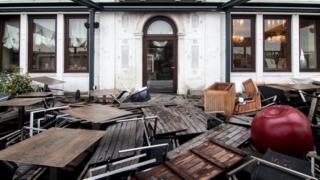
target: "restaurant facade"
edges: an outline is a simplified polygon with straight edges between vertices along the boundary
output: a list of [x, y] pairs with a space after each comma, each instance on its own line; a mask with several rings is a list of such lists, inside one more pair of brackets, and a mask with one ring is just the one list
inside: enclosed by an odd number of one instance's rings
[[[110, 0], [89, 1], [93, 4], [84, 4], [83, 1], [35, 0], [13, 1], [1, 0], [0, 15], [0, 34], [1, 38], [0, 53], [0, 71], [12, 71], [17, 68], [33, 77], [46, 75], [67, 82], [56, 87], [71, 91], [79, 89], [83, 92], [93, 88], [102, 89], [116, 89], [136, 90], [147, 85], [151, 90], [159, 92], [176, 92], [183, 95], [189, 90], [201, 90], [218, 81], [229, 81], [237, 83], [237, 90], [241, 89], [240, 83], [249, 78], [259, 82], [272, 83], [284, 83], [289, 82], [294, 78], [301, 78], [305, 77], [320, 78], [320, 15], [320, 2], [316, 0], [277, 0], [261, 0], [241, 1], [215, 0], [193, 1], [189, 0], [173, 1], [120, 1], [115, 2]], [[94, 32], [90, 33], [90, 18], [94, 19]]]

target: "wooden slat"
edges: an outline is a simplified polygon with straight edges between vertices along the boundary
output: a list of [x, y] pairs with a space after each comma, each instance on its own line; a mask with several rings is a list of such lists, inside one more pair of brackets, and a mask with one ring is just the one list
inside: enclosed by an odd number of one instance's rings
[[[239, 146], [250, 138], [250, 132], [247, 128], [230, 124], [222, 124], [218, 126], [194, 138], [183, 144], [175, 149], [167, 153], [167, 158], [172, 159], [184, 153], [197, 146], [198, 146], [211, 138], [222, 141], [229, 145], [233, 147], [237, 147]], [[235, 131], [239, 132], [238, 133], [231, 137], [226, 137], [231, 133]]]
[[168, 106], [177, 105], [177, 103], [173, 101], [171, 102], [137, 102], [123, 103], [118, 107], [121, 109], [138, 108], [142, 108], [155, 106], [159, 106], [163, 105], [164, 106]]
[[43, 99], [41, 98], [15, 98], [13, 99], [12, 99], [5, 101], [0, 102], [0, 106], [19, 107], [20, 106], [29, 106], [34, 105], [43, 101]]
[[87, 121], [95, 123], [100, 123], [107, 120], [118, 117], [127, 115], [132, 114], [131, 112], [123, 110], [109, 106], [105, 105], [93, 104], [92, 105], [76, 108], [68, 109], [61, 112], [65, 113], [71, 115], [71, 116], [86, 120]]
[[181, 180], [184, 179], [180, 177], [169, 169], [167, 166], [163, 165], [160, 165], [153, 168], [137, 174], [138, 179], [143, 180]]
[[54, 94], [51, 92], [28, 92], [30, 93], [26, 93], [18, 95], [15, 97], [22, 98], [27, 98], [42, 97], [46, 97], [51, 96]]
[[229, 120], [229, 124], [230, 123], [238, 125], [241, 125], [249, 127], [251, 127], [251, 122], [252, 124], [253, 117], [242, 115], [236, 115], [232, 116]]
[[[129, 157], [135, 155], [135, 152], [119, 153], [119, 150], [128, 149], [143, 146], [143, 126], [142, 121], [129, 121], [127, 122], [119, 123], [109, 126], [106, 130], [106, 134], [101, 140], [95, 152], [90, 159], [88, 164], [95, 166], [95, 164], [108, 161], [112, 162], [121, 159]], [[116, 167], [112, 167], [112, 169], [118, 168], [138, 162], [136, 161], [131, 161], [130, 163], [122, 164]], [[140, 154], [137, 151], [136, 154]]]
[[179, 135], [186, 135], [199, 134], [204, 132], [207, 131], [207, 121], [209, 118], [203, 111], [197, 108], [184, 105], [180, 105], [176, 106], [172, 106], [168, 107], [171, 113], [177, 116], [182, 120], [183, 120], [186, 126], [187, 126], [187, 130], [176, 134]]
[[229, 149], [231, 148], [226, 146], [216, 142], [206, 142], [196, 148], [192, 149], [191, 151], [197, 154], [197, 155], [206, 159], [223, 169], [228, 168], [229, 168], [234, 165], [242, 159], [244, 154], [238, 150]]
[[47, 131], [33, 137], [11, 146], [4, 150], [0, 151], [0, 160], [17, 162], [18, 163], [30, 164], [47, 166], [54, 167], [58, 167], [62, 168], [65, 167], [93, 144], [101, 138], [106, 132], [101, 131], [85, 130], [78, 129], [56, 128], [52, 128]]
[[121, 103], [119, 107], [122, 109], [139, 108], [149, 107], [154, 106], [170, 106], [174, 105], [185, 104], [189, 102], [181, 96], [176, 95], [164, 94], [150, 94], [151, 98], [149, 101], [145, 102], [135, 102]]
[[[143, 126], [142, 121], [130, 121], [128, 122], [119, 123], [109, 126], [106, 130], [106, 134], [100, 142], [96, 150], [80, 175], [77, 179], [83, 179], [89, 167], [94, 167], [101, 163], [106, 163], [110, 165], [108, 162], [112, 162], [135, 155], [141, 154], [139, 151], [135, 152], [119, 153], [119, 150], [140, 147], [143, 145]], [[127, 166], [134, 164], [138, 162], [138, 160], [135, 160], [115, 166], [109, 166], [111, 171], [119, 168]], [[105, 172], [103, 169], [101, 173]]]
[[202, 158], [201, 158], [195, 154], [190, 152], [180, 156], [175, 159], [165, 162], [166, 166], [167, 166], [181, 177], [185, 179], [209, 179], [214, 177], [221, 173], [222, 171], [220, 168], [206, 160]]
[[118, 134], [114, 133], [116, 126], [112, 126], [106, 129], [106, 133], [102, 140], [101, 139], [100, 143], [97, 148], [95, 153], [90, 160], [90, 163], [96, 163], [105, 161], [109, 158], [104, 154], [109, 150], [105, 147], [109, 147], [113, 138]]
[[171, 113], [169, 109], [163, 106], [153, 106], [155, 107], [143, 108], [142, 110], [146, 117], [147, 116], [157, 116], [159, 117], [158, 120], [157, 130], [156, 131], [157, 135], [170, 134], [171, 134], [183, 131], [187, 129], [188, 128], [184, 122], [180, 117], [175, 115]]

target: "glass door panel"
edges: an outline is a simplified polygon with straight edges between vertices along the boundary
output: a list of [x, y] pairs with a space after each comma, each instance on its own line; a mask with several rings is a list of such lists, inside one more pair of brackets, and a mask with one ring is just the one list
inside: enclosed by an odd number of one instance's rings
[[176, 68], [174, 61], [174, 40], [147, 40], [147, 52], [146, 56], [147, 62], [147, 85], [151, 91], [156, 92], [174, 92], [174, 72]]

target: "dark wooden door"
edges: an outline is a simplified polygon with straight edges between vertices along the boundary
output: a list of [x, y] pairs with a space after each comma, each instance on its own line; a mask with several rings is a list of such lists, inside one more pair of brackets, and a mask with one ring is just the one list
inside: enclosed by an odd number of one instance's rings
[[[177, 41], [176, 30], [175, 26], [172, 21], [164, 17], [157, 17], [150, 20], [146, 25], [144, 30], [143, 51], [143, 85], [148, 87], [152, 92], [156, 92], [177, 93], [177, 73], [178, 69], [177, 54]], [[150, 28], [151, 30], [147, 29]]]

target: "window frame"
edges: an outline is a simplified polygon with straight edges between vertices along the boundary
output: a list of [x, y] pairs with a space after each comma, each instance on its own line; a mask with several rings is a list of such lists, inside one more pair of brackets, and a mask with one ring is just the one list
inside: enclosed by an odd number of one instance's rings
[[[29, 45], [28, 52], [28, 72], [33, 73], [56, 73], [57, 71], [57, 15], [29, 15], [28, 18], [28, 47]], [[55, 63], [54, 61], [55, 67], [54, 65], [55, 69], [53, 70], [38, 70], [32, 69], [33, 48], [33, 29], [34, 31], [33, 20], [36, 19], [53, 19], [55, 22]]]
[[[17, 67], [20, 68], [20, 52], [21, 32], [21, 16], [19, 15], [1, 15], [0, 18], [0, 37], [3, 38], [4, 32], [4, 24], [6, 20], [15, 19], [19, 21], [19, 40], [18, 61]], [[4, 71], [4, 69], [2, 68], [2, 64], [3, 58], [2, 60], [3, 47], [3, 43], [2, 43], [0, 45], [0, 72], [5, 72], [8, 70]], [[10, 70], [7, 72], [11, 72]], [[2, 41], [2, 39], [1, 38], [1, 43]]]
[[[65, 30], [64, 37], [64, 73], [89, 73], [89, 59], [87, 58], [86, 63], [87, 70], [70, 70], [68, 69], [68, 65], [70, 61], [69, 54], [69, 20], [72, 19], [81, 19], [86, 18], [88, 22], [89, 18], [88, 15], [84, 14], [80, 14], [78, 15], [64, 15], [64, 28], [65, 26], [64, 32]], [[87, 28], [87, 40], [89, 40], [89, 32]], [[88, 57], [88, 45], [87, 47], [87, 57]]]
[[[151, 18], [144, 24], [143, 31], [143, 46], [142, 50], [143, 58], [143, 66], [142, 71], [143, 69], [142, 78], [142, 83], [145, 87], [147, 84], [148, 79], [147, 68], [147, 49], [148, 45], [147, 41], [152, 40], [171, 40], [174, 42], [173, 49], [174, 53], [173, 58], [174, 56], [174, 62], [173, 64], [175, 68], [174, 67], [173, 74], [173, 92], [177, 92], [178, 80], [178, 69], [179, 71], [178, 62], [178, 31], [177, 27], [175, 23], [171, 18], [164, 16], [156, 16]], [[161, 20], [165, 21], [170, 24], [173, 29], [173, 34], [147, 34], [149, 28], [152, 23], [159, 20]]]
[[[154, 17], [149, 20], [148, 21], [144, 26], [143, 31], [143, 35], [146, 37], [151, 37], [149, 36], [156, 37], [154, 36], [163, 37], [170, 37], [177, 36], [178, 32], [177, 33], [177, 28], [174, 22], [166, 17], [164, 16], [157, 16], [155, 17]], [[147, 33], [149, 28], [152, 23], [157, 21], [160, 20], [161, 20], [166, 22], [171, 25], [171, 26], [173, 30], [173, 34], [149, 34]]]
[[[292, 19], [290, 15], [263, 15], [263, 72], [292, 72], [292, 59], [291, 55], [292, 49], [291, 51], [292, 46], [291, 37], [292, 31], [291, 27], [291, 23]], [[287, 38], [287, 45], [288, 52], [286, 53], [287, 59], [288, 57], [287, 66], [288, 68], [284, 70], [280, 70], [266, 69], [265, 54], [265, 20], [267, 19], [272, 19], [276, 20], [279, 19], [283, 19], [287, 20], [287, 28], [288, 30], [286, 34]]]
[[[232, 15], [231, 20], [232, 20], [231, 33], [231, 68], [231, 72], [256, 72], [256, 27], [256, 15]], [[236, 19], [250, 19], [251, 23], [251, 29], [250, 27], [251, 33], [251, 45], [252, 57], [250, 61], [251, 64], [252, 62], [253, 67], [249, 69], [243, 69], [234, 68], [233, 65], [233, 50], [234, 46], [232, 38], [233, 34], [233, 20]]]
[[[305, 15], [301, 15], [300, 17], [299, 15], [299, 71], [302, 72], [319, 72], [320, 70], [320, 59], [319, 55], [320, 49], [320, 42], [319, 44], [320, 39], [319, 34], [320, 36], [320, 20], [318, 16]], [[315, 33], [315, 37], [316, 41], [315, 45], [316, 45], [315, 49], [317, 54], [316, 63], [317, 61], [317, 68], [315, 69], [309, 69], [311, 68], [306, 69], [302, 69], [301, 66], [300, 60], [301, 54], [301, 40], [300, 27], [301, 19], [311, 20], [315, 20], [315, 29], [316, 27]]]

